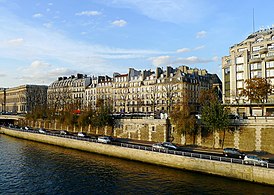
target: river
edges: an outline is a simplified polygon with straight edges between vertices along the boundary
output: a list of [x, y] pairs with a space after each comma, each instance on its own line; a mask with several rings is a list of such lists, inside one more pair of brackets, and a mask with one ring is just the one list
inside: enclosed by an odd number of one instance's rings
[[51, 195], [58, 194], [138, 194], [274, 194], [274, 187], [220, 177], [185, 171], [152, 165], [115, 158], [50, 145], [19, 139], [0, 134], [0, 194], [47, 194]]

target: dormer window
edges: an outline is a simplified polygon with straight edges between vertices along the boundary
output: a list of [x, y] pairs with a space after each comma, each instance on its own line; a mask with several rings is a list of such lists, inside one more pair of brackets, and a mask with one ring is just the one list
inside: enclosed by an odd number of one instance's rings
[[263, 37], [261, 37], [257, 39], [256, 42], [262, 42], [263, 41]]

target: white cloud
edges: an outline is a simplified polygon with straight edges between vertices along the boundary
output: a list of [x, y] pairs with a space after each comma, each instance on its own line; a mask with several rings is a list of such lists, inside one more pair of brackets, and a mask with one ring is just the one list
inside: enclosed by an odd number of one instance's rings
[[203, 49], [204, 48], [206, 47], [203, 45], [200, 46], [196, 47], [193, 49], [194, 51]]
[[66, 76], [74, 74], [78, 73], [76, 72], [78, 71], [63, 67], [56, 67], [52, 65], [45, 62], [39, 60], [35, 60], [28, 66], [19, 68], [18, 70], [21, 74], [16, 78], [18, 79], [25, 83], [47, 84], [49, 84], [56, 80], [58, 77], [62, 76]]
[[219, 61], [219, 57], [217, 56], [215, 56], [211, 59], [215, 62]]
[[34, 18], [40, 18], [44, 16], [40, 13], [37, 13], [32, 16]]
[[157, 56], [159, 57], [155, 57], [148, 59], [151, 60], [153, 65], [156, 66], [166, 65], [171, 64], [171, 61], [172, 57], [170, 56]]
[[200, 58], [196, 56], [189, 56], [191, 57], [183, 58], [178, 58], [173, 61], [174, 64], [181, 64], [194, 65], [202, 63], [209, 63], [215, 61], [212, 59], [206, 59]]
[[196, 56], [192, 56], [184, 58], [177, 58], [170, 56], [161, 56], [157, 57], [149, 58], [149, 59], [155, 67], [156, 66], [173, 65], [183, 64], [190, 65], [204, 64], [207, 63], [214, 62], [218, 61], [219, 58], [216, 56], [215, 56], [211, 59], [206, 59], [200, 58]]
[[206, 36], [207, 32], [205, 31], [201, 31], [196, 34], [196, 38], [204, 38]]
[[57, 68], [53, 69], [48, 72], [48, 76], [57, 78], [58, 77], [63, 76], [67, 76], [76, 74], [77, 72], [76, 70], [72, 70], [68, 68], [62, 67], [61, 68]]
[[182, 48], [177, 50], [176, 52], [179, 53], [184, 53], [198, 50], [202, 49], [206, 46], [202, 45], [200, 46], [198, 46], [192, 49], [193, 48]]
[[121, 19], [122, 20], [116, 20], [111, 23], [116, 26], [121, 27], [125, 26], [127, 23], [126, 21]]
[[30, 66], [32, 68], [37, 69], [51, 67], [51, 65], [47, 63], [37, 60], [35, 61], [33, 61]]
[[44, 23], [43, 26], [45, 26], [47, 28], [51, 28], [53, 24], [51, 23], [53, 22], [47, 22], [49, 23]]
[[88, 16], [97, 16], [103, 14], [101, 12], [97, 11], [83, 11], [78, 13], [77, 13], [74, 15], [81, 16], [85, 16], [83, 15]]
[[17, 46], [23, 44], [24, 40], [23, 38], [17, 38], [15, 39], [11, 39], [6, 42], [6, 43], [10, 45]]
[[177, 52], [177, 53], [181, 53], [190, 52], [192, 50], [188, 48], [180, 48], [182, 49], [178, 49]]
[[105, 0], [100, 0], [100, 2], [104, 3], [109, 6], [120, 7], [124, 8], [131, 9], [144, 15], [152, 19], [167, 22], [175, 23], [179, 23], [183, 22], [188, 23], [195, 22], [205, 18], [211, 11], [214, 7], [214, 5], [201, 0], [196, 0], [194, 4], [192, 1], [184, 0], [126, 0], [117, 0], [113, 1]]

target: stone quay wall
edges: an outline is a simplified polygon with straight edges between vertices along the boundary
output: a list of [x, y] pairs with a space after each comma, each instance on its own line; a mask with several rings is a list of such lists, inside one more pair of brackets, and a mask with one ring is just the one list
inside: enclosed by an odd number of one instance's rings
[[[198, 146], [212, 148], [214, 142], [214, 148], [221, 148], [222, 144], [223, 132], [216, 132], [209, 134], [205, 134], [201, 131], [195, 136], [179, 134], [176, 132], [175, 127], [168, 123], [168, 121], [164, 119], [120, 119], [115, 121], [114, 127], [97, 128], [87, 127], [79, 127], [63, 126], [57, 122], [43, 121], [20, 121], [26, 125], [37, 128], [42, 127], [49, 129], [59, 130], [64, 129], [73, 132], [81, 131], [97, 135], [110, 135], [115, 137], [147, 141], [160, 142], [169, 141], [173, 141], [173, 143], [184, 145], [196, 145]], [[239, 120], [235, 121], [234, 131], [225, 133], [224, 147], [230, 147], [237, 148], [244, 151], [262, 151], [274, 154], [274, 118], [269, 119], [264, 117], [260, 118], [250, 118], [247, 120]]]
[[236, 164], [209, 160], [192, 158], [188, 157], [155, 152], [122, 147], [111, 145], [84, 141], [65, 138], [46, 135], [35, 133], [22, 132], [1, 127], [0, 132], [10, 136], [54, 145], [90, 152], [126, 159], [148, 163], [169, 167], [194, 171], [227, 177], [242, 180], [272, 185], [274, 185], [274, 169], [270, 169], [254, 166], [248, 166], [240, 164]]

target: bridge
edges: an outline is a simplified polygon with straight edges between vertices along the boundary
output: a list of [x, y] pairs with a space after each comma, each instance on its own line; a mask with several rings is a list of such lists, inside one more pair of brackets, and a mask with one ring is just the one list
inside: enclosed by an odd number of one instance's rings
[[19, 115], [13, 115], [1, 114], [0, 117], [0, 124], [3, 123], [14, 123], [14, 121], [22, 120], [25, 119], [25, 116]]

